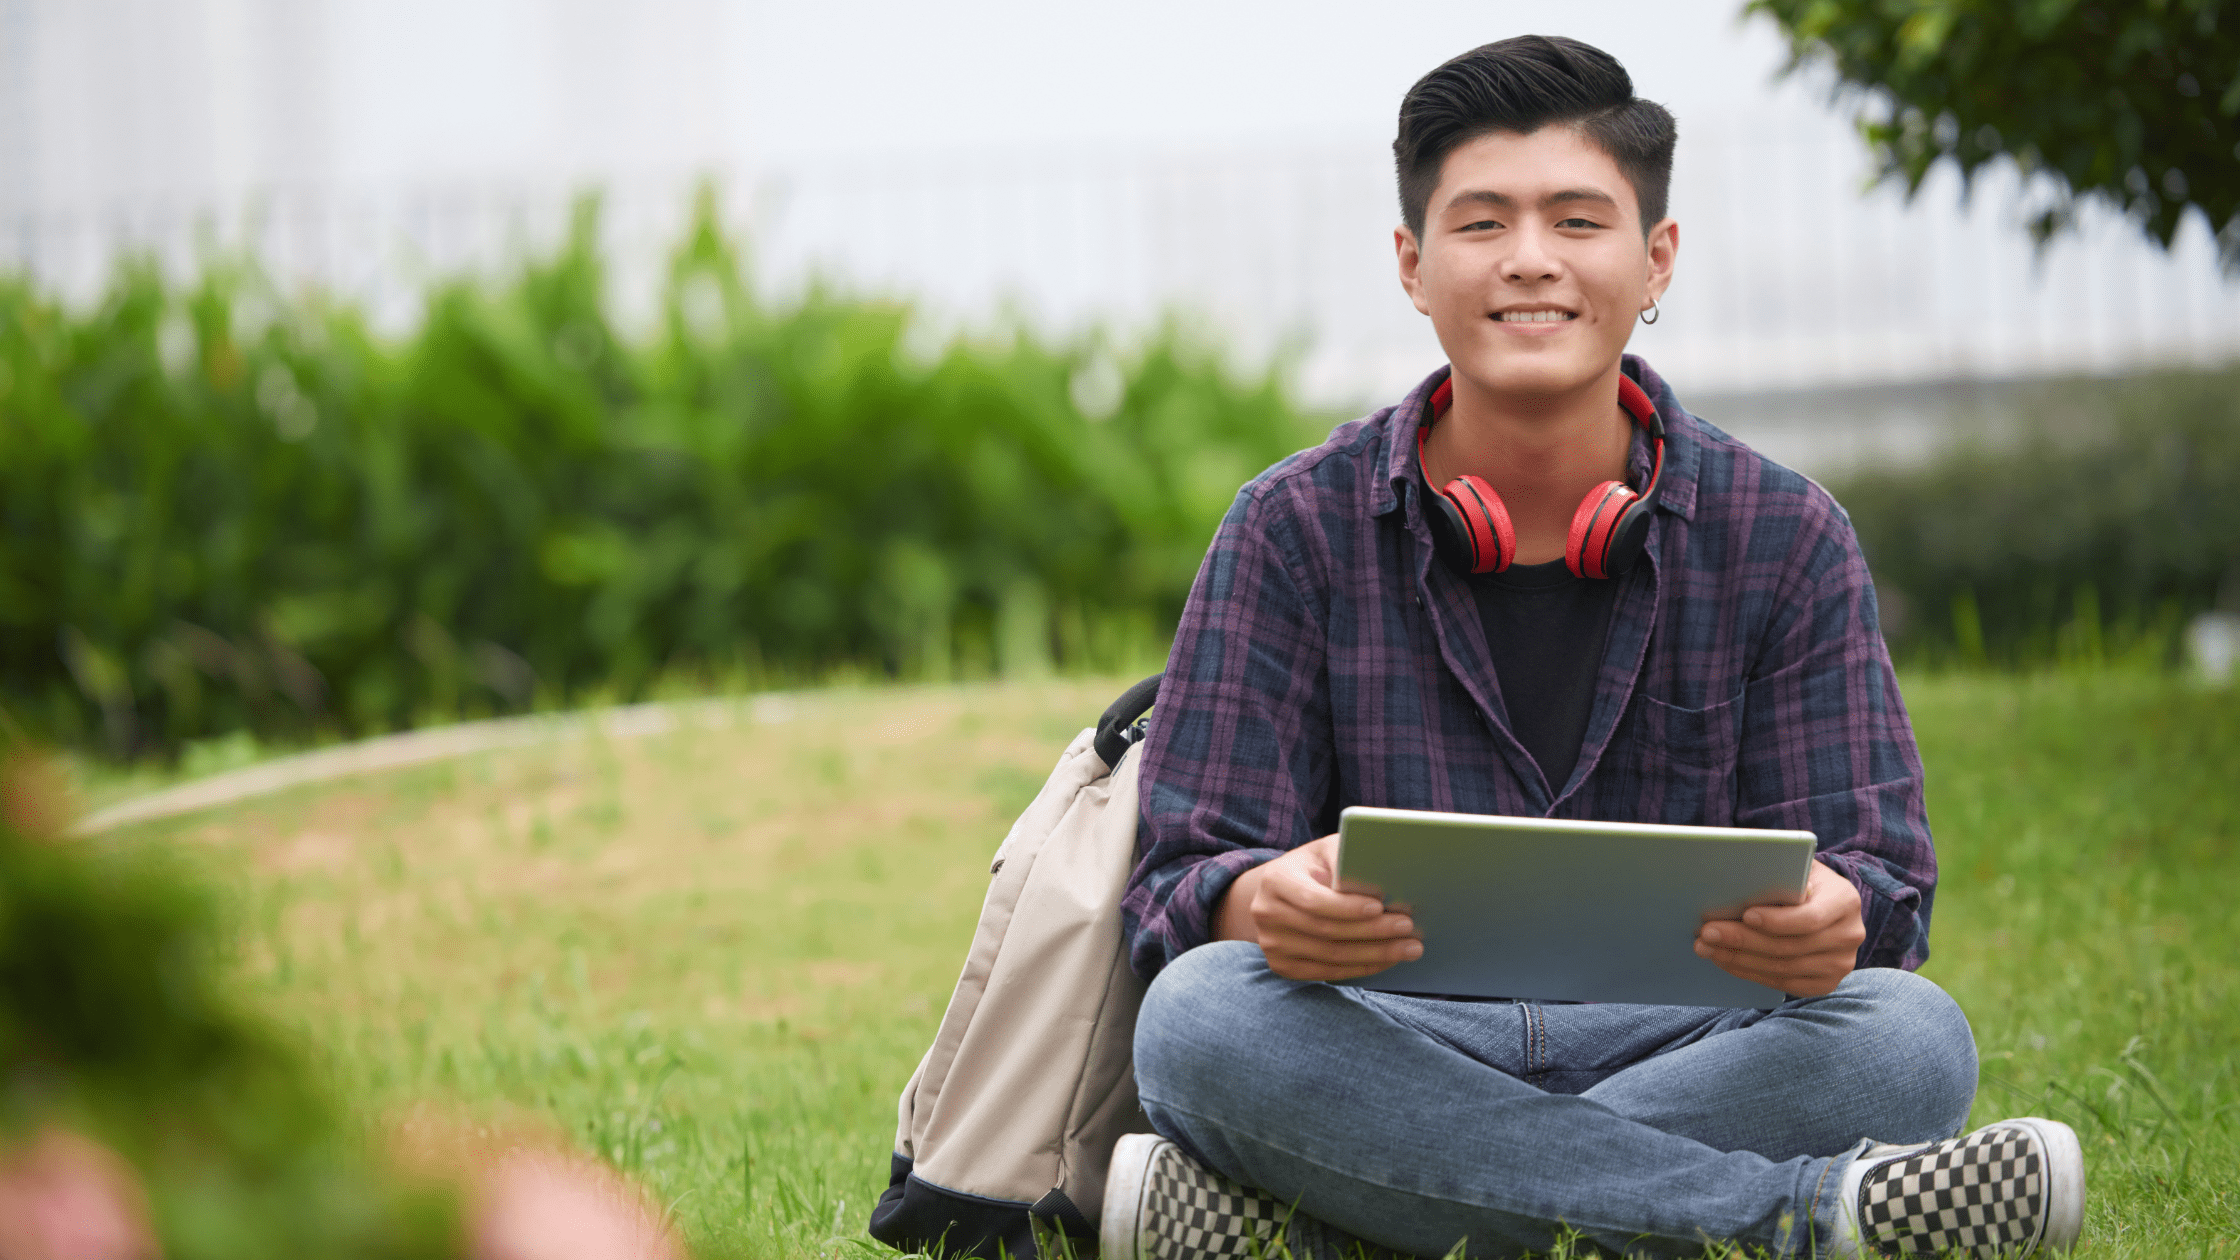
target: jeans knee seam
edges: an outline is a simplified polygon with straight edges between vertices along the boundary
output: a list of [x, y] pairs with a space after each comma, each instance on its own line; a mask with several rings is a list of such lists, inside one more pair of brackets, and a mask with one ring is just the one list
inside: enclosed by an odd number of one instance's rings
[[[1821, 1240], [1812, 1236], [1817, 1233], [1821, 1205], [1828, 1179], [1836, 1166], [1837, 1160], [1831, 1157], [1823, 1166], [1820, 1176], [1815, 1183], [1805, 1224], [1809, 1249], [1808, 1254], [1818, 1255], [1822, 1253]], [[1824, 1240], [1829, 1247], [1836, 1246], [1837, 1238]], [[1840, 1207], [1836, 1214], [1839, 1228], [1842, 1216]]]
[[1515, 1048], [1522, 1052], [1515, 1058], [1523, 1065], [1525, 1081], [1530, 1081], [1538, 1060], [1534, 1056], [1534, 1041], [1532, 1037], [1532, 1008], [1528, 1002], [1519, 1002], [1516, 1006], [1516, 1033], [1523, 1044]]

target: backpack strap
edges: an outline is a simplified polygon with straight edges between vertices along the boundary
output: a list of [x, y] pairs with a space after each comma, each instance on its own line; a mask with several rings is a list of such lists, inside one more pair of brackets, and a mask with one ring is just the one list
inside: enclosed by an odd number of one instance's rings
[[1156, 673], [1129, 687], [1104, 713], [1097, 724], [1094, 739], [1095, 751], [1108, 767], [1116, 766], [1130, 745], [1143, 738], [1144, 728], [1139, 721], [1153, 705], [1163, 675]]

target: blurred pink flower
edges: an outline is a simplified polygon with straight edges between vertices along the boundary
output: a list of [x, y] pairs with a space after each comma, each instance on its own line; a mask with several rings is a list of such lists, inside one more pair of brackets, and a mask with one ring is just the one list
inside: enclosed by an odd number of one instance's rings
[[0, 1260], [156, 1260], [162, 1252], [148, 1227], [146, 1198], [132, 1169], [115, 1153], [85, 1138], [51, 1126], [40, 1131], [29, 1143], [0, 1150]]
[[547, 1151], [515, 1150], [479, 1174], [470, 1219], [471, 1260], [686, 1260], [686, 1253], [646, 1193], [615, 1171], [588, 1159]]

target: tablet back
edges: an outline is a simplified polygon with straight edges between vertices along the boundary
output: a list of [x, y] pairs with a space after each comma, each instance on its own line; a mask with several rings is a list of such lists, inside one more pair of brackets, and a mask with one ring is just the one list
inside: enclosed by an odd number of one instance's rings
[[1800, 901], [1816, 840], [1811, 832], [1606, 823], [1352, 807], [1341, 814], [1339, 874], [1381, 887], [1388, 903], [1409, 906], [1424, 942], [1423, 957], [1345, 984], [1388, 991], [1529, 999], [1768, 1008], [1786, 999], [1779, 991], [1731, 976], [1692, 951], [1695, 935], [1706, 918], [1735, 918], [1749, 905]]

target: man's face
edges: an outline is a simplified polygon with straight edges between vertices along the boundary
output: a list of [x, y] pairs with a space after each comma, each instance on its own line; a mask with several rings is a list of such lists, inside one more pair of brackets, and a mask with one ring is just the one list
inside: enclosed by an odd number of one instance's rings
[[1639, 316], [1668, 285], [1677, 246], [1677, 225], [1667, 218], [1644, 241], [1634, 189], [1608, 154], [1568, 126], [1549, 126], [1527, 135], [1499, 131], [1466, 142], [1449, 153], [1427, 207], [1421, 242], [1404, 227], [1395, 231], [1401, 279], [1418, 309], [1429, 316], [1457, 377], [1491, 396], [1554, 397], [1589, 387], [1613, 372]]

